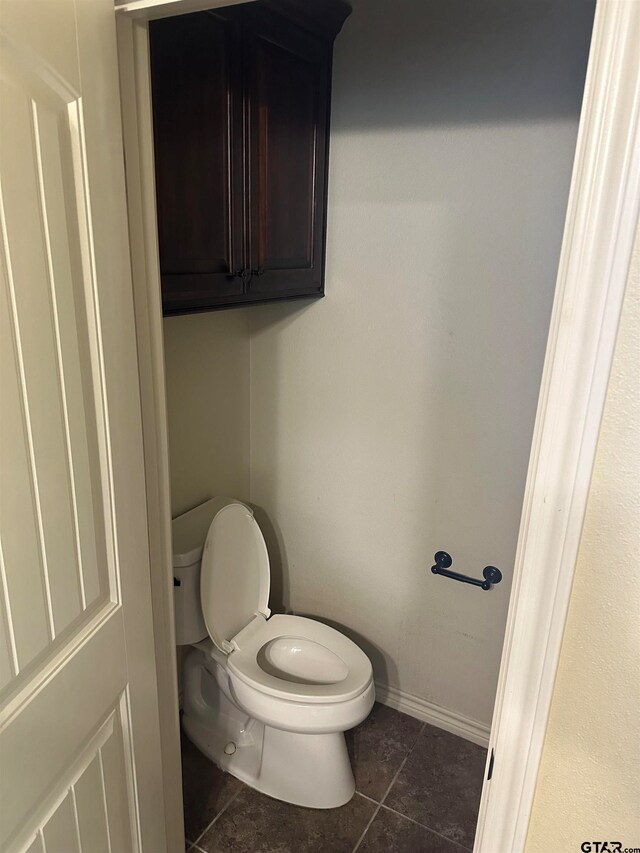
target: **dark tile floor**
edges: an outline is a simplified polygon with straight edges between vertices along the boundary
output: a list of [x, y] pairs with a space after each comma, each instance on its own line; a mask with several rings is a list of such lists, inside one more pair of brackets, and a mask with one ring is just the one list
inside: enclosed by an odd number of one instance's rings
[[183, 738], [183, 779], [187, 849], [192, 853], [348, 853], [456, 853], [472, 849], [486, 753], [483, 748], [377, 703], [369, 717], [361, 726], [346, 734], [358, 791], [348, 805], [332, 810], [314, 810], [289, 805], [258, 793], [216, 767]]

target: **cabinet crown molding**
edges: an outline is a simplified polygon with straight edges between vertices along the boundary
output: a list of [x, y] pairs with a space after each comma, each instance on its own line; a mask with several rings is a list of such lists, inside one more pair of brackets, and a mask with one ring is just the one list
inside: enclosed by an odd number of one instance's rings
[[333, 41], [341, 30], [345, 21], [352, 11], [351, 5], [345, 0], [258, 0], [257, 4], [286, 17], [301, 26], [329, 40]]

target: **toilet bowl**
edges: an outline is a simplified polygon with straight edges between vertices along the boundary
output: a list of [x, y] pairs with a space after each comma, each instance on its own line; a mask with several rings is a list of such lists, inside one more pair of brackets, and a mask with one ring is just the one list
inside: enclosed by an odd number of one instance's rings
[[362, 650], [342, 633], [314, 619], [292, 615], [270, 615], [268, 604], [270, 581], [268, 554], [263, 536], [250, 508], [239, 502], [218, 497], [173, 520], [176, 629], [178, 643], [191, 645], [183, 666], [183, 729], [191, 741], [218, 766], [265, 794], [301, 806], [326, 809], [342, 805], [352, 798], [355, 786], [343, 732], [365, 720], [375, 699], [371, 662]]

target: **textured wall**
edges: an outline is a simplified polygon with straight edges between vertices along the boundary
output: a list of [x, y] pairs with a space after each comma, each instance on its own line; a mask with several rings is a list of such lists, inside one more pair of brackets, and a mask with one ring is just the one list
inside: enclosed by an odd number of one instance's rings
[[526, 849], [528, 853], [579, 850], [583, 840], [618, 840], [624, 847], [640, 847], [640, 713], [640, 571], [640, 285], [640, 232], [621, 320], [563, 643]]
[[[326, 295], [322, 301], [251, 309], [251, 498], [269, 517], [275, 602], [344, 626], [371, 655], [379, 681], [487, 725], [491, 718], [529, 451], [568, 193], [594, 6], [592, 0], [484, 0], [472, 4], [462, 0], [359, 0], [335, 45]], [[503, 568], [505, 581], [490, 593], [434, 576], [429, 571], [435, 550], [451, 550], [455, 568], [477, 575], [488, 562]]]
[[247, 315], [245, 309], [171, 317], [164, 320], [165, 363], [168, 406], [172, 515], [177, 515], [217, 494], [228, 494], [246, 501], [249, 497], [249, 346]]

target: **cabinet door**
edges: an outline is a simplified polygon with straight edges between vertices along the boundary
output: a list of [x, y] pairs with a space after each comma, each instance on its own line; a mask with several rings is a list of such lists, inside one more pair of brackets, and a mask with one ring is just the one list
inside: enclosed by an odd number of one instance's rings
[[248, 297], [255, 299], [303, 295], [321, 295], [323, 291], [328, 110], [332, 45], [281, 17], [252, 4], [245, 7], [245, 67], [247, 76], [249, 167], [249, 259], [253, 274], [248, 285]]
[[243, 292], [242, 279], [233, 273], [244, 266], [243, 185], [243, 133], [240, 22], [241, 16], [238, 9], [232, 8], [157, 20], [150, 23], [150, 36], [159, 242], [164, 314], [175, 313], [235, 302]]

